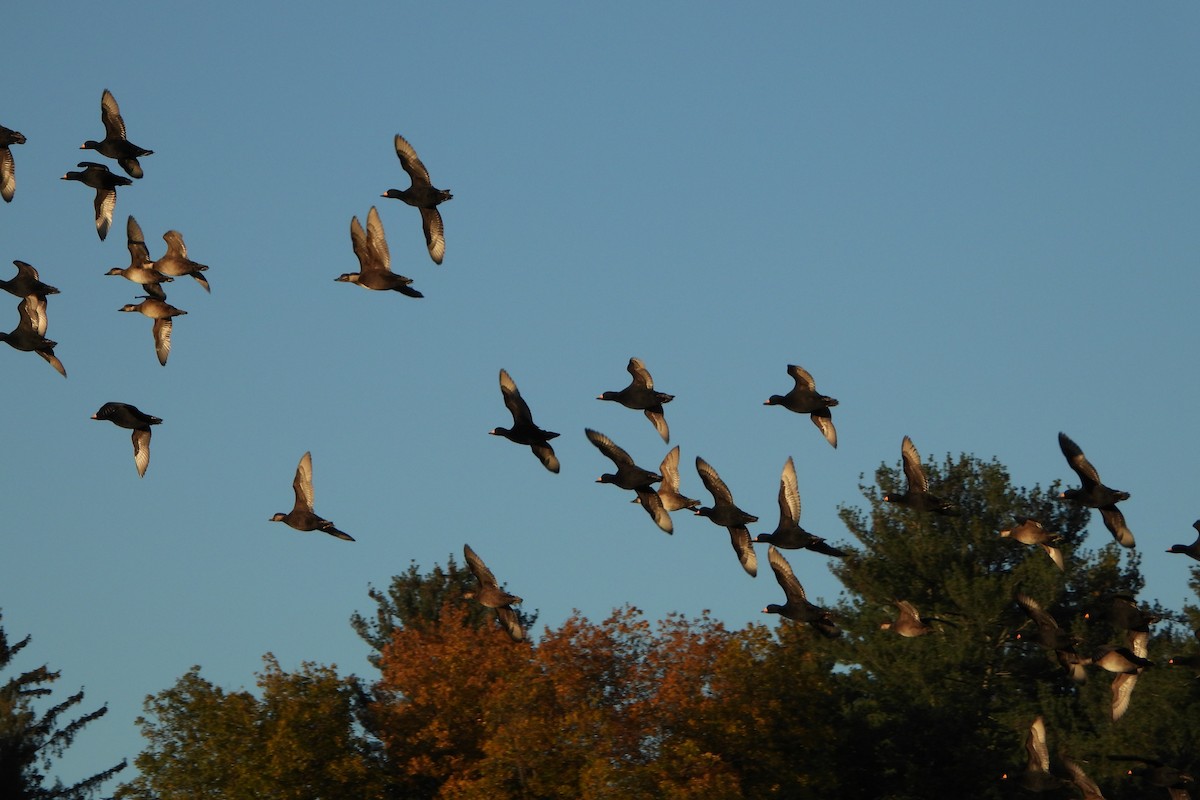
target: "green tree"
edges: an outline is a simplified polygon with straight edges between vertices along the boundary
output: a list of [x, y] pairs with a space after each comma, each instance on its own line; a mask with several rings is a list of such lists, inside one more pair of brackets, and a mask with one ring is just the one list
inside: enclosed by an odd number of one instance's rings
[[261, 697], [246, 691], [226, 692], [201, 676], [196, 666], [169, 688], [146, 699], [146, 716], [137, 719], [148, 746], [134, 761], [141, 775], [118, 788], [117, 797], [141, 800], [195, 800], [200, 797], [227, 800], [310, 800], [352, 797], [364, 800], [390, 798], [379, 764], [379, 748], [358, 725], [361, 693], [354, 677], [338, 677], [335, 668], [306, 663], [296, 672], [284, 672], [269, 653], [257, 681]]
[[[126, 766], [125, 761], [66, 787], [57, 778], [49, 786], [44, 771], [51, 769], [55, 759], [61, 758], [80, 730], [107, 712], [106, 706], [62, 724], [62, 717], [85, 698], [82, 690], [39, 714], [34, 705], [36, 699], [49, 696], [53, 690], [48, 687], [60, 678], [60, 673], [42, 665], [11, 678], [0, 685], [0, 799], [9, 800], [82, 800], [93, 796], [105, 782]], [[11, 646], [0, 624], [0, 674], [11, 666], [16, 655], [31, 642], [29, 635]]]
[[[1090, 512], [1057, 499], [1057, 487], [1015, 488], [1001, 464], [964, 455], [924, 465], [933, 491], [962, 508], [959, 517], [924, 514], [883, 502], [883, 495], [904, 480], [896, 467], [880, 466], [873, 486], [861, 486], [867, 509], [843, 507], [841, 517], [860, 545], [833, 569], [848, 591], [838, 610], [848, 635], [827, 645], [846, 667], [841, 676], [842, 724], [855, 732], [842, 751], [843, 798], [925, 798], [933, 796], [1003, 797], [1008, 791], [997, 778], [1024, 766], [1023, 737], [1033, 716], [1043, 714], [1055, 740], [1071, 753], [1098, 753], [1119, 744], [1135, 728], [1125, 719], [1116, 727], [1111, 721], [1110, 674], [1094, 670], [1084, 685], [1073, 682], [1052, 652], [1028, 640], [1034, 626], [1013, 600], [1016, 591], [1031, 596], [1079, 640], [1078, 653], [1088, 655], [1119, 634], [1108, 625], [1086, 623], [1085, 614], [1098, 619], [1115, 592], [1135, 595], [1143, 588], [1137, 557], [1109, 542], [1096, 552], [1081, 547]], [[997, 535], [1028, 517], [1060, 535], [1066, 569], [1060, 572], [1041, 550]], [[896, 614], [896, 600], [912, 601], [924, 616], [939, 618], [937, 633], [906, 639], [879, 628]], [[1157, 705], [1152, 692], [1139, 685], [1130, 717], [1139, 705]]]

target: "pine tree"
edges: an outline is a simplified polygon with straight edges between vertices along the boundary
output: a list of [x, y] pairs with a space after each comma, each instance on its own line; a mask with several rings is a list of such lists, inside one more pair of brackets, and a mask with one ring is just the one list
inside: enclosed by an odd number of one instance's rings
[[[50, 685], [60, 679], [60, 673], [43, 665], [9, 679], [0, 685], [0, 798], [7, 800], [82, 800], [93, 796], [103, 784], [126, 766], [125, 761], [66, 787], [57, 779], [47, 786], [48, 777], [44, 774], [64, 753], [84, 727], [107, 713], [106, 706], [64, 723], [64, 715], [85, 699], [82, 690], [39, 714], [34, 705], [36, 700], [53, 694]], [[2, 625], [0, 625], [0, 675], [9, 668], [17, 654], [31, 642], [30, 635], [10, 646]]]

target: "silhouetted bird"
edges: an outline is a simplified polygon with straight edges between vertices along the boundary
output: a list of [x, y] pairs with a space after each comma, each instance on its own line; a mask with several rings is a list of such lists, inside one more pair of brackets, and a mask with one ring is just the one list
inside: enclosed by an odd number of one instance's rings
[[114, 174], [104, 165], [93, 162], [79, 162], [76, 166], [83, 167], [84, 171], [70, 171], [63, 175], [61, 179], [79, 181], [95, 190], [94, 208], [96, 229], [100, 239], [105, 239], [111, 223], [116, 201], [116, 187], [129, 185], [133, 182], [128, 178]]
[[1187, 545], [1181, 544], [1172, 545], [1166, 552], [1173, 553], [1184, 554], [1196, 560], [1200, 561], [1200, 520], [1193, 522], [1193, 526], [1197, 531], [1198, 535], [1196, 540], [1191, 544]]
[[795, 385], [786, 395], [771, 395], [763, 405], [778, 405], [796, 413], [807, 413], [826, 439], [833, 447], [837, 448], [837, 434], [831, 416], [830, 408], [838, 405], [838, 400], [821, 394], [816, 391], [815, 382], [810, 373], [799, 365], [788, 365], [787, 372], [794, 379]]
[[513, 418], [513, 428], [496, 427], [488, 432], [492, 435], [502, 436], [517, 444], [529, 446], [547, 470], [558, 474], [560, 467], [559, 461], [553, 449], [548, 442], [560, 434], [539, 428], [534, 422], [528, 406], [522, 397], [515, 383], [503, 368], [499, 374], [500, 386], [505, 404]]
[[673, 533], [673, 524], [657, 493], [652, 484], [662, 480], [662, 476], [637, 466], [631, 456], [602, 433], [591, 429], [585, 429], [585, 433], [589, 441], [603, 454], [613, 462], [617, 469], [615, 473], [603, 473], [596, 482], [613, 484], [623, 489], [634, 491], [640, 503], [661, 530], [668, 533]]
[[633, 356], [628, 362], [627, 370], [632, 377], [630, 385], [619, 391], [604, 391], [597, 399], [617, 402], [628, 408], [643, 411], [646, 418], [650, 420], [664, 442], [669, 442], [669, 431], [663, 410], [663, 404], [670, 402], [675, 396], [666, 393], [655, 391], [652, 377], [640, 359]]
[[346, 541], [356, 541], [350, 535], [336, 528], [332, 522], [316, 515], [314, 509], [312, 458], [310, 452], [306, 452], [300, 460], [293, 483], [295, 498], [293, 509], [287, 513], [276, 513], [269, 521], [283, 522], [296, 530], [305, 531], [321, 531]]
[[948, 501], [929, 493], [928, 482], [922, 466], [920, 455], [909, 437], [905, 436], [902, 442], [902, 464], [907, 484], [907, 491], [903, 493], [889, 493], [884, 495], [883, 500], [905, 506], [917, 511], [930, 512], [950, 516], [960, 515], [958, 508]]
[[478, 589], [464, 593], [464, 599], [474, 599], [482, 605], [495, 611], [498, 619], [512, 640], [519, 641], [525, 639], [526, 633], [520, 623], [517, 612], [510, 606], [522, 603], [522, 599], [501, 589], [494, 575], [478, 555], [468, 545], [464, 545], [464, 555], [471, 571], [479, 583]]
[[715, 469], [697, 455], [696, 460], [697, 471], [706, 488], [714, 498], [713, 506], [694, 508], [694, 514], [709, 518], [713, 523], [727, 528], [731, 538], [731, 544], [744, 570], [753, 577], [757, 575], [757, 560], [747, 525], [757, 521], [757, 517], [743, 511], [734, 504], [732, 494]]
[[1060, 570], [1065, 570], [1063, 556], [1060, 549], [1052, 546], [1049, 542], [1056, 542], [1061, 539], [1060, 535], [1046, 531], [1040, 522], [1030, 519], [1025, 519], [1012, 529], [1002, 530], [998, 533], [1002, 537], [1009, 537], [1025, 545], [1038, 546], [1042, 548]]
[[781, 515], [775, 532], [758, 534], [754, 541], [768, 543], [784, 549], [805, 549], [831, 556], [846, 557], [845, 552], [828, 544], [824, 539], [808, 532], [800, 526], [801, 504], [793, 459], [789, 456], [782, 470], [778, 500]]
[[132, 177], [139, 179], [143, 177], [143, 171], [137, 159], [142, 156], [153, 154], [153, 151], [142, 148], [128, 141], [126, 137], [126, 128], [117, 103], [110, 91], [106, 88], [102, 94], [101, 107], [101, 119], [105, 129], [105, 137], [103, 141], [86, 140], [79, 149], [91, 149], [118, 162], [124, 171]]
[[813, 604], [807, 600], [803, 587], [795, 576], [789, 563], [774, 546], [770, 545], [768, 549], [768, 560], [777, 580], [786, 595], [784, 605], [769, 604], [763, 609], [763, 613], [775, 613], [798, 622], [806, 622], [827, 638], [837, 638], [841, 632], [827, 610]]
[[1134, 536], [1127, 526], [1122, 512], [1117, 508], [1116, 503], [1126, 500], [1130, 497], [1129, 493], [1112, 489], [1102, 483], [1096, 470], [1085, 456], [1081, 448], [1065, 434], [1060, 432], [1058, 436], [1060, 447], [1069, 464], [1079, 477], [1082, 484], [1081, 488], [1067, 490], [1060, 494], [1060, 498], [1099, 510], [1105, 525], [1119, 544], [1131, 548], [1135, 546]]
[[[1046, 648], [1058, 651], [1073, 651], [1078, 640], [1062, 629], [1054, 618], [1040, 606], [1038, 602], [1031, 597], [1022, 593], [1015, 593], [1014, 599], [1038, 629], [1034, 638], [1037, 643]], [[1018, 633], [1017, 638], [1022, 639], [1026, 638], [1022, 633]]]
[[376, 208], [372, 205], [367, 216], [367, 226], [365, 231], [355, 215], [352, 219], [350, 229], [353, 250], [360, 264], [360, 273], [343, 273], [334, 281], [351, 283], [373, 290], [392, 290], [414, 298], [424, 297], [422, 293], [409, 287], [413, 280], [390, 270], [390, 256], [382, 224]]
[[189, 259], [187, 255], [187, 250], [180, 232], [173, 230], [168, 230], [162, 237], [166, 243], [167, 247], [166, 253], [159, 259], [154, 262], [154, 269], [165, 275], [176, 277], [191, 275], [207, 292], [211, 291], [208, 280], [202, 273], [209, 267]]
[[26, 143], [26, 137], [19, 132], [0, 125], [0, 196], [7, 202], [11, 202], [14, 196], [16, 183], [15, 178], [15, 166], [9, 145]]
[[94, 420], [107, 420], [120, 427], [133, 430], [132, 440], [135, 463], [139, 476], [144, 476], [148, 466], [150, 454], [151, 426], [162, 423], [162, 419], [143, 413], [133, 405], [115, 402], [108, 402], [101, 406], [99, 410], [90, 417]]
[[29, 295], [18, 304], [19, 321], [17, 326], [13, 331], [6, 333], [0, 332], [0, 340], [8, 344], [15, 349], [27, 352], [35, 352], [48, 363], [65, 378], [66, 374], [65, 368], [54, 352], [57, 343], [44, 337], [47, 327], [46, 301], [35, 295]]
[[173, 326], [172, 317], [189, 313], [160, 300], [146, 295], [140, 304], [125, 304], [119, 311], [126, 312], [138, 312], [153, 320], [152, 333], [155, 343], [155, 351], [160, 364], [165, 366], [171, 351], [172, 332]]
[[381, 196], [400, 200], [420, 210], [423, 230], [429, 253], [433, 261], [438, 264], [442, 264], [445, 248], [443, 222], [437, 207], [440, 203], [452, 199], [451, 191], [433, 188], [428, 171], [410, 144], [397, 133], [393, 143], [402, 167], [411, 179], [411, 187], [405, 190], [389, 189]]
[[9, 281], [0, 280], [0, 288], [15, 296], [23, 298], [32, 295], [44, 301], [47, 295], [60, 293], [58, 289], [41, 282], [38, 270], [25, 262], [16, 259], [12, 263], [17, 267], [17, 275]]

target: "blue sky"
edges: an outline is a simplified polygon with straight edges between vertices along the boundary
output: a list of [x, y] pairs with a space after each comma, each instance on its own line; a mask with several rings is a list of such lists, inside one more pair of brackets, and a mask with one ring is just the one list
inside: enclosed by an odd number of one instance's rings
[[[91, 773], [142, 749], [134, 723], [144, 695], [167, 687], [193, 664], [226, 687], [250, 686], [267, 650], [289, 669], [308, 659], [371, 675], [348, 616], [373, 607], [365, 592], [416, 562], [426, 569], [469, 543], [548, 626], [578, 610], [594, 620], [629, 602], [656, 619], [673, 610], [744, 625], [782, 595], [765, 564], [757, 580], [742, 574], [722, 529], [680, 514], [668, 538], [620, 491], [593, 481], [610, 466], [582, 433], [595, 427], [652, 468], [668, 450], [642, 415], [593, 398], [626, 385], [628, 357], [638, 355], [673, 401], [666, 409], [674, 443], [682, 446], [684, 493], [708, 499], [691, 464], [703, 455], [766, 532], [774, 528], [779, 469], [794, 456], [807, 529], [836, 541], [849, 537], [836, 515], [880, 462], [896, 463], [906, 433], [926, 458], [967, 451], [1006, 463], [1016, 484], [1075, 483], [1054, 438], [1063, 429], [1082, 446], [1107, 483], [1133, 493], [1124, 508], [1140, 545], [1150, 595], [1177, 609], [1187, 597], [1188, 561], [1162, 551], [1194, 537], [1200, 374], [1195, 368], [1198, 229], [1197, 7], [1190, 4], [1069, 4], [507, 5], [291, 4], [273, 15], [221, 1], [201, 6], [22, 4], [5, 14], [7, 70], [0, 122], [29, 138], [16, 148], [17, 197], [0, 209], [0, 265], [24, 259], [63, 292], [49, 301], [50, 332], [70, 376], [65, 382], [36, 356], [0, 347], [4, 396], [5, 555], [0, 560], [0, 606], [9, 635], [34, 634], [23, 665], [47, 662], [109, 711], [68, 752], [63, 778]], [[193, 258], [210, 266], [211, 296], [185, 277], [168, 286], [170, 302], [190, 312], [176, 322], [170, 365], [156, 363], [147, 319], [116, 312], [138, 288], [103, 272], [128, 263], [123, 224], [135, 214], [157, 258], [164, 230], [181, 230]], [[80, 160], [103, 160], [77, 146], [100, 135], [99, 98], [108, 87], [120, 103], [131, 141], [151, 149], [143, 180], [120, 191], [108, 241], [96, 239], [89, 189], [58, 178]], [[399, 131], [454, 199], [442, 206], [448, 248], [440, 268], [427, 257], [416, 210], [378, 195], [408, 185], [391, 145]], [[396, 270], [414, 279], [422, 301], [333, 282], [356, 267], [347, 228], [378, 205]], [[509, 423], [496, 380], [502, 366], [513, 376], [541, 426], [558, 432], [559, 476], [487, 430]], [[838, 398], [836, 452], [806, 419], [761, 404], [789, 387], [788, 362], [808, 367], [821, 390]], [[294, 467], [306, 449], [314, 454], [316, 510], [359, 539], [354, 545], [266, 522], [291, 506]], [[161, 417], [144, 480], [134, 470], [128, 432], [88, 417], [110, 399]], [[840, 590], [820, 556], [791, 558], [810, 595], [833, 601]], [[1110, 541], [1097, 517], [1088, 544]]]

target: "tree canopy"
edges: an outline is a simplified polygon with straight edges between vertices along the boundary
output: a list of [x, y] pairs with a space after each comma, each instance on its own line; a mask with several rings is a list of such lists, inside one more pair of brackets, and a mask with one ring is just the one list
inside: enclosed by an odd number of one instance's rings
[[[858, 506], [840, 512], [855, 542], [840, 561], [804, 551], [788, 551], [795, 564], [830, 563], [846, 592], [831, 611], [844, 635], [828, 639], [809, 626], [784, 620], [732, 630], [706, 615], [649, 622], [637, 608], [623, 607], [598, 623], [576, 614], [531, 640], [512, 642], [487, 608], [464, 599], [474, 580], [451, 559], [423, 574], [414, 563], [385, 590], [371, 589], [375, 612], [350, 621], [372, 649], [373, 680], [338, 676], [333, 668], [308, 663], [289, 673], [268, 656], [258, 694], [223, 691], [192, 670], [173, 687], [150, 697], [140, 723], [149, 746], [135, 761], [142, 774], [119, 790], [125, 798], [263, 797], [464, 798], [846, 798], [1011, 797], [1028, 762], [1024, 742], [1035, 717], [1044, 719], [1054, 773], [1065, 776], [1067, 759], [1100, 783], [1109, 800], [1146, 796], [1148, 765], [1160, 762], [1186, 771], [1200, 768], [1200, 721], [1190, 711], [1200, 703], [1200, 646], [1191, 630], [1200, 627], [1200, 607], [1176, 613], [1142, 602], [1138, 555], [1110, 543], [1094, 551], [1082, 545], [1090, 511], [1058, 500], [1058, 486], [1016, 488], [1002, 464], [964, 455], [924, 465], [932, 490], [962, 512], [955, 516], [929, 514], [883, 501], [901, 478], [895, 466], [881, 465]], [[1129, 711], [1114, 722], [1113, 680], [1129, 680], [1088, 663], [1134, 639], [1118, 608], [1140, 605], [1151, 618], [1147, 668], [1138, 667]], [[1028, 519], [1037, 520], [1062, 554], [1062, 570], [1041, 547], [999, 535]], [[922, 615], [925, 626], [888, 626], [904, 607]], [[1200, 570], [1193, 570], [1192, 588], [1200, 594]]]

